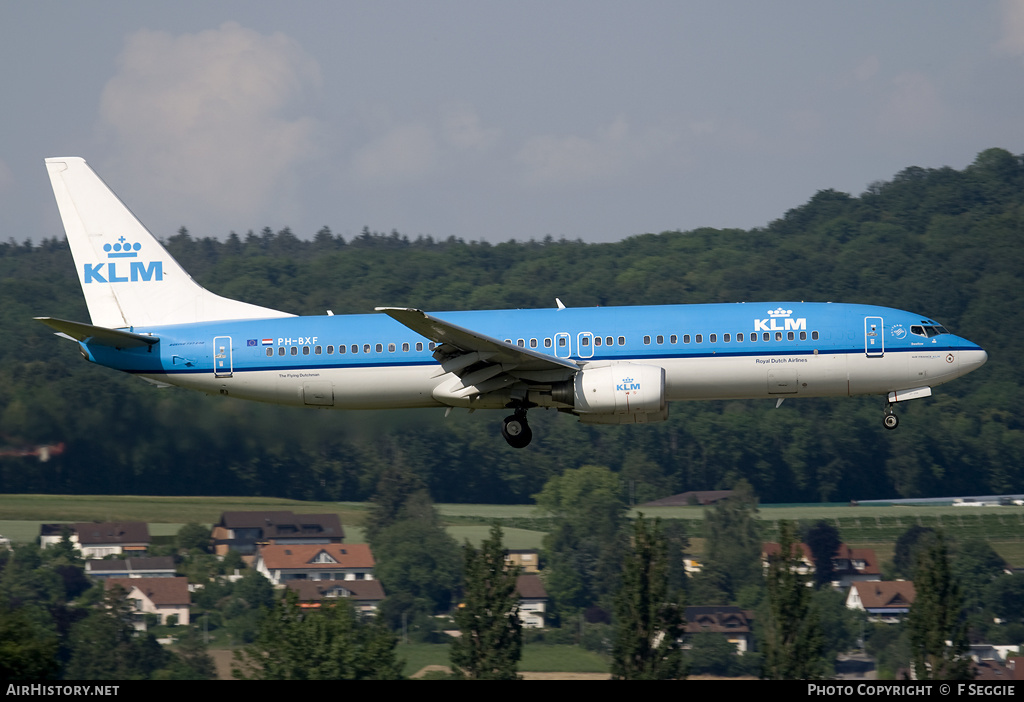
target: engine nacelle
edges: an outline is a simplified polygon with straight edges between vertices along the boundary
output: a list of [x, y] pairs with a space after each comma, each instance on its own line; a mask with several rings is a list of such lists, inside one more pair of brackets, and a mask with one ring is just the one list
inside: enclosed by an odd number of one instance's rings
[[588, 366], [576, 374], [573, 385], [573, 411], [581, 417], [581, 421], [589, 423], [626, 423], [660, 421], [667, 418], [667, 404], [665, 398], [665, 372], [662, 367], [627, 363], [621, 363], [593, 368]]

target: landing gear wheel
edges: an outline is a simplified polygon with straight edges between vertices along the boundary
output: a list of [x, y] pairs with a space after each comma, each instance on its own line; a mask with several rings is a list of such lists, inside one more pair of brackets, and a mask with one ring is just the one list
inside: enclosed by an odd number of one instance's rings
[[514, 448], [524, 448], [532, 441], [532, 432], [526, 420], [525, 413], [521, 414], [517, 413], [504, 419], [502, 427], [502, 435], [510, 446]]
[[899, 423], [898, 417], [894, 414], [889, 413], [885, 415], [883, 421], [885, 427], [889, 430], [893, 430], [897, 428]]

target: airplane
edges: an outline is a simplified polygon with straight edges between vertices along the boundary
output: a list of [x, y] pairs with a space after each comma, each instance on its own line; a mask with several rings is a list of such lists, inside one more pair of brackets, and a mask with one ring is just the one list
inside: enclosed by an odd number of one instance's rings
[[446, 408], [511, 410], [500, 430], [511, 447], [527, 447], [533, 435], [526, 414], [532, 408], [555, 408], [589, 424], [629, 424], [665, 421], [670, 401], [775, 398], [777, 407], [787, 398], [882, 395], [884, 427], [898, 427], [894, 404], [930, 396], [934, 387], [974, 371], [987, 361], [987, 351], [923, 315], [886, 307], [826, 302], [752, 302], [621, 307], [570, 308], [558, 301], [553, 308], [434, 312], [398, 307], [377, 307], [374, 314], [302, 316], [218, 296], [197, 284], [81, 157], [62, 157], [45, 161], [92, 323], [41, 317], [35, 318], [75, 342], [86, 360], [140, 377], [159, 386], [176, 386], [224, 396], [298, 407], [349, 409]]

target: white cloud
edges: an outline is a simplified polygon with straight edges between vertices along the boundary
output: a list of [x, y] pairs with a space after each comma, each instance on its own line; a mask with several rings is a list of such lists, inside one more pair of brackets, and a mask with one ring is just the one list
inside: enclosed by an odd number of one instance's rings
[[248, 221], [284, 203], [295, 183], [299, 166], [314, 154], [318, 125], [314, 119], [300, 114], [305, 102], [319, 90], [319, 66], [296, 42], [279, 32], [268, 36], [232, 23], [226, 23], [216, 29], [175, 36], [165, 32], [142, 30], [128, 35], [116, 75], [105, 85], [100, 106], [101, 125], [112, 141], [115, 166], [122, 176], [145, 178], [152, 183], [153, 202], [145, 204], [162, 216], [196, 206], [234, 221]]
[[528, 139], [515, 158], [524, 168], [526, 182], [536, 185], [570, 185], [607, 180], [627, 174], [641, 164], [659, 156], [678, 139], [676, 135], [665, 131], [651, 130], [643, 134], [634, 134], [624, 118], [620, 117], [591, 137], [569, 136], [540, 136]]
[[353, 159], [352, 172], [355, 179], [380, 183], [394, 183], [422, 177], [436, 167], [439, 155], [439, 148], [432, 129], [424, 124], [418, 123], [398, 126], [359, 149]]
[[1016, 55], [1024, 55], [1024, 0], [1002, 0], [1000, 8], [1002, 35], [997, 46], [1000, 50]]
[[387, 108], [368, 109], [366, 121], [381, 133], [356, 151], [352, 158], [351, 173], [355, 179], [375, 185], [391, 185], [409, 182], [439, 173], [455, 164], [465, 165], [466, 159], [489, 151], [500, 137], [500, 129], [484, 127], [476, 111], [468, 105], [460, 104], [441, 108], [440, 116], [403, 124], [395, 124]]
[[449, 106], [444, 112], [441, 119], [442, 134], [446, 143], [460, 150], [467, 150], [480, 151], [488, 149], [496, 143], [500, 136], [500, 128], [486, 128], [482, 126], [479, 116], [473, 108], [467, 105]]

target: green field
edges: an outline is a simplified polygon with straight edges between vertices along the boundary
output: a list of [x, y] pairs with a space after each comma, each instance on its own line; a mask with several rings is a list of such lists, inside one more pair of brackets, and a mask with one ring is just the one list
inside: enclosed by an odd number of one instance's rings
[[[153, 536], [172, 536], [181, 525], [192, 521], [212, 526], [224, 511], [287, 510], [302, 513], [337, 513], [346, 529], [348, 541], [362, 540], [362, 523], [368, 506], [363, 503], [339, 502], [313, 502], [271, 498], [211, 497], [0, 495], [0, 533], [18, 543], [35, 540], [41, 523], [87, 521], [147, 521]], [[761, 506], [759, 517], [764, 524], [766, 541], [776, 538], [778, 520], [785, 519], [808, 524], [824, 519], [839, 529], [845, 543], [855, 546], [875, 548], [881, 561], [891, 558], [892, 545], [902, 532], [915, 525], [942, 529], [954, 539], [978, 538], [987, 540], [1013, 566], [1024, 567], [1024, 507], [969, 508], [925, 505], [856, 506], [840, 505]], [[550, 522], [531, 505], [441, 504], [436, 505], [450, 533], [460, 542], [480, 543], [487, 535], [490, 524], [496, 521], [503, 526], [506, 546], [513, 548], [538, 548]], [[687, 521], [687, 532], [694, 538], [702, 533], [703, 507], [658, 507], [630, 511], [633, 517], [641, 511], [648, 517]], [[693, 538], [694, 554], [701, 554], [702, 539]]]

